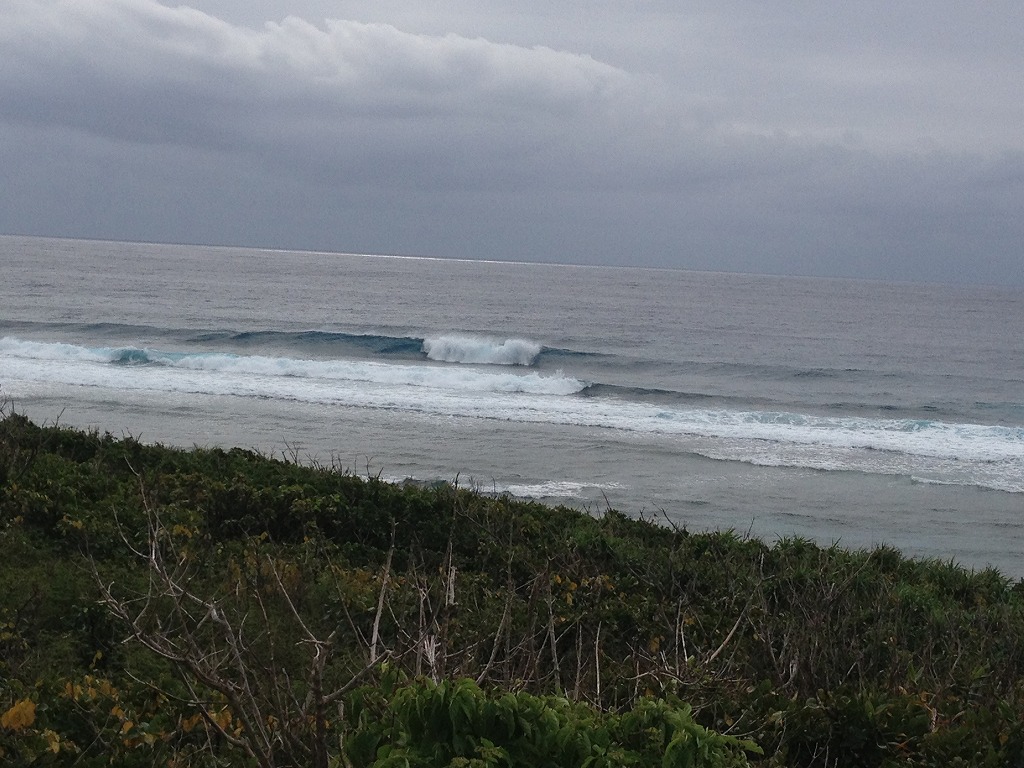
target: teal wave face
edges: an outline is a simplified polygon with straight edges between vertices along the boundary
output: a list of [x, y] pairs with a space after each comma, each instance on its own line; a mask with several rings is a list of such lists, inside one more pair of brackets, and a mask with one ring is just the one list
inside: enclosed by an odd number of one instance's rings
[[414, 337], [364, 334], [311, 330], [293, 332], [268, 330], [257, 330], [221, 334], [215, 339], [208, 334], [196, 340], [205, 341], [219, 340], [249, 348], [267, 346], [286, 347], [300, 353], [304, 350], [320, 353], [332, 350], [342, 355], [348, 349], [385, 356], [422, 357], [423, 339]]
[[115, 351], [111, 362], [120, 365], [145, 365], [153, 362], [149, 354], [146, 350], [134, 348], [127, 348]]

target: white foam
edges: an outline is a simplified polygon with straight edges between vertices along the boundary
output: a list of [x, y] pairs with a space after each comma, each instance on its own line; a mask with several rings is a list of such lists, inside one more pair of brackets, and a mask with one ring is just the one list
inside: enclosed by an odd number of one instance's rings
[[531, 366], [542, 350], [541, 345], [529, 340], [519, 339], [496, 340], [487, 338], [459, 335], [444, 335], [434, 338], [426, 338], [423, 343], [423, 349], [429, 359], [442, 362], [478, 364]]
[[618, 483], [598, 484], [550, 480], [529, 484], [509, 484], [496, 486], [494, 490], [500, 493], [508, 493], [515, 497], [536, 499], [549, 498], [581, 498], [587, 490], [604, 490], [622, 487]]
[[560, 375], [521, 374], [425, 364], [404, 365], [351, 361], [315, 361], [251, 356], [211, 355], [162, 356], [151, 351], [148, 358], [162, 360], [160, 365], [111, 365], [124, 351], [89, 350], [79, 347], [0, 339], [4, 392], [12, 396], [39, 386], [80, 386], [161, 393], [277, 399], [335, 407], [386, 409], [430, 415], [608, 430], [608, 441], [635, 439], [666, 441], [676, 449], [722, 459], [764, 465], [867, 472], [933, 478], [948, 482], [1024, 493], [1024, 429], [989, 425], [694, 408], [669, 408], [602, 397], [566, 397], [583, 388], [581, 381]]
[[110, 349], [92, 349], [64, 343], [51, 343], [27, 341], [9, 337], [0, 338], [0, 353], [7, 357], [14, 357], [41, 360], [95, 362], [111, 362], [116, 358]]
[[[447, 392], [485, 392], [569, 395], [584, 389], [585, 383], [559, 373], [544, 375], [535, 372], [526, 374], [457, 369], [442, 366], [395, 364], [361, 361], [331, 360], [326, 361], [260, 356], [247, 356], [217, 353], [182, 355], [149, 350], [133, 350], [143, 352], [149, 361], [163, 368], [240, 377], [283, 377], [303, 380], [376, 384], [391, 387], [419, 387], [443, 390]], [[127, 350], [106, 348], [92, 349], [71, 345], [24, 341], [5, 338], [0, 340], [0, 354], [29, 361], [75, 364], [109, 363], [120, 359]], [[130, 378], [148, 379], [145, 367], [135, 367], [129, 372], [120, 367], [113, 370], [90, 372], [99, 387], [113, 375], [123, 386], [131, 387]], [[211, 377], [201, 387], [216, 388], [220, 385]], [[90, 381], [87, 377], [78, 379], [82, 384]], [[302, 388], [302, 383], [296, 383], [294, 389]]]

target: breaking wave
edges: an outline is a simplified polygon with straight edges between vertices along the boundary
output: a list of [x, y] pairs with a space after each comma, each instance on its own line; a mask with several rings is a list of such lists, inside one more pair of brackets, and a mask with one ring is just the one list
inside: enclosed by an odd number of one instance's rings
[[[223, 394], [247, 394], [259, 385], [257, 378], [294, 379], [296, 388], [301, 388], [303, 382], [320, 385], [341, 382], [373, 384], [389, 387], [420, 387], [456, 392], [526, 393], [540, 395], [567, 395], [576, 393], [586, 387], [583, 382], [560, 374], [544, 375], [535, 372], [526, 374], [459, 369], [431, 365], [399, 364], [368, 361], [300, 359], [259, 355], [243, 355], [223, 353], [181, 353], [131, 347], [111, 348], [91, 348], [60, 343], [46, 343], [5, 338], [0, 340], [0, 353], [13, 358], [44, 363], [108, 364], [110, 374], [119, 378], [117, 385], [131, 389], [132, 381], [112, 369], [127, 367], [163, 369], [181, 372], [202, 372], [210, 374], [200, 393], [216, 394], [219, 380], [224, 388]], [[89, 383], [90, 375], [98, 386], [114, 385], [102, 371], [84, 369], [77, 365], [71, 382]], [[249, 385], [240, 392], [232, 391], [226, 380], [217, 377], [248, 377]], [[166, 387], [174, 383], [166, 378]], [[60, 369], [51, 372], [59, 376]]]
[[156, 346], [201, 345], [207, 349], [248, 354], [283, 355], [296, 358], [311, 357], [403, 359], [421, 361], [427, 358], [436, 362], [534, 367], [542, 357], [546, 361], [587, 359], [605, 360], [609, 355], [595, 352], [549, 347], [529, 339], [470, 333], [445, 332], [423, 336], [403, 333], [371, 332], [358, 333], [328, 330], [310, 330], [164, 328], [155, 326], [108, 323], [26, 322], [5, 321], [0, 317], [0, 337], [45, 337], [54, 333], [78, 336], [94, 348], [116, 347], [132, 339], [148, 339]]
[[438, 337], [423, 339], [423, 350], [428, 358], [435, 361], [474, 364], [532, 366], [542, 351], [543, 347], [535, 342], [522, 339], [497, 340], [472, 336], [456, 335], [443, 335]]
[[[59, 387], [93, 387], [121, 394], [132, 392], [269, 399], [331, 407], [397, 410], [444, 418], [463, 418], [603, 431], [608, 441], [640, 439], [715, 459], [761, 465], [897, 475], [935, 482], [978, 486], [1018, 493], [1024, 492], [1024, 428], [917, 418], [809, 414], [663, 391], [590, 384], [559, 372], [499, 370], [437, 364], [420, 358], [417, 362], [301, 358], [216, 352], [172, 352], [136, 347], [90, 347], [0, 338], [4, 390], [15, 395], [19, 382]], [[485, 353], [495, 356], [502, 343], [482, 343]], [[466, 361], [469, 346], [455, 344]]]

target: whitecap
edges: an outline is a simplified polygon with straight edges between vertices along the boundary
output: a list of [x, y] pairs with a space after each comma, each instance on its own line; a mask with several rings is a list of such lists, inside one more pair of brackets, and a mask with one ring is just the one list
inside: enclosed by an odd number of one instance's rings
[[428, 358], [435, 361], [470, 364], [508, 365], [533, 366], [543, 347], [536, 342], [524, 339], [512, 339], [498, 340], [487, 338], [462, 335], [443, 335], [436, 337], [423, 339], [423, 349]]

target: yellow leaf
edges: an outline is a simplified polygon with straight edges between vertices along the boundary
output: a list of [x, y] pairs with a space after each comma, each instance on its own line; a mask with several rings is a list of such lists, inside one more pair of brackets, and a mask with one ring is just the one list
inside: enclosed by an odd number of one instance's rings
[[61, 738], [56, 732], [50, 729], [46, 729], [44, 732], [44, 736], [47, 742], [49, 750], [55, 754], [59, 752], [61, 748]]
[[35, 703], [30, 700], [25, 699], [16, 703], [0, 717], [0, 726], [14, 731], [18, 731], [30, 726], [34, 723], [36, 706]]

